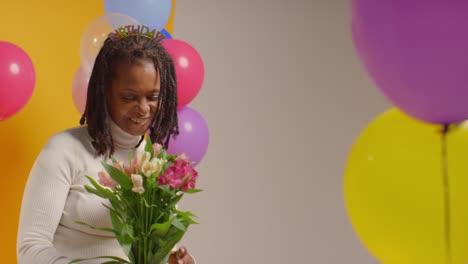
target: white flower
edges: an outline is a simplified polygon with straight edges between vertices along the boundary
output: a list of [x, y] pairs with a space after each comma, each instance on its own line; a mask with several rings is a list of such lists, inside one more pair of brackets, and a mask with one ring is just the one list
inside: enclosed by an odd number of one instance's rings
[[145, 190], [143, 186], [143, 179], [141, 175], [137, 174], [133, 174], [132, 173], [131, 178], [133, 185], [132, 191], [141, 194], [145, 192]]
[[137, 150], [131, 164], [132, 172], [134, 173], [138, 173], [141, 169], [142, 165], [147, 162], [151, 158], [151, 154], [148, 152], [141, 150]]
[[148, 152], [144, 151], [138, 151], [137, 154], [137, 163], [141, 165], [148, 161], [149, 161], [149, 160], [151, 156], [152, 155]]
[[167, 161], [162, 159], [154, 158], [153, 159], [142, 164], [141, 169], [141, 170], [146, 177], [150, 177], [152, 175], [151, 174], [155, 173], [158, 175], [159, 175], [161, 171], [163, 166]]

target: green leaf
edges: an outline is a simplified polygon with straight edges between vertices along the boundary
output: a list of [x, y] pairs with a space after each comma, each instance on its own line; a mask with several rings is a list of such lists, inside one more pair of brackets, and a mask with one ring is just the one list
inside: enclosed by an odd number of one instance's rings
[[182, 221], [184, 224], [184, 225], [188, 227], [189, 225], [194, 224], [199, 224], [199, 223], [195, 221], [190, 217], [186, 217], [188, 218], [183, 218]]
[[131, 263], [136, 263], [135, 259], [134, 254], [131, 250], [128, 255], [128, 257]]
[[131, 246], [135, 239], [134, 235], [133, 234], [133, 226], [129, 224], [125, 224], [116, 219], [112, 215], [112, 211], [111, 213], [111, 218], [114, 229], [116, 230], [115, 235], [125, 254], [128, 256], [131, 249]]
[[87, 192], [88, 190], [88, 192], [96, 195], [102, 198], [106, 199], [110, 198], [108, 197], [104, 194], [93, 188], [85, 185], [84, 187]]
[[110, 259], [118, 261], [120, 261], [116, 263], [121, 263], [132, 264], [126, 260], [117, 257], [111, 256], [98, 256], [100, 257], [87, 258], [75, 259], [68, 263], [69, 264], [76, 263], [88, 260], [101, 259]]
[[146, 139], [145, 151], [150, 153], [151, 154], [151, 158], [153, 158], [154, 152], [154, 148], [153, 148], [150, 136], [147, 136]]
[[166, 193], [172, 196], [175, 195], [175, 192], [171, 189], [169, 185], [160, 185], [157, 187]]
[[173, 162], [177, 159], [178, 155], [167, 155], [166, 158], [168, 161]]
[[124, 208], [124, 207], [118, 199], [113, 199], [108, 201], [111, 203], [111, 207], [106, 205], [107, 204], [103, 204], [103, 206], [114, 212], [120, 219], [125, 219], [125, 216], [127, 212]]
[[150, 231], [151, 232], [155, 231], [154, 232], [154, 234], [158, 236], [165, 236], [167, 233], [171, 225], [174, 218], [171, 218], [171, 219], [163, 223], [156, 223], [151, 226]]
[[173, 222], [172, 220], [172, 225], [180, 230], [184, 232], [186, 231], [186, 228], [178, 218], [174, 218]]
[[[156, 216], [156, 219], [152, 222], [158, 222], [161, 218], [166, 219], [168, 218], [163, 216], [165, 216], [165, 212], [163, 211], [164, 212], [160, 212], [160, 214]], [[167, 215], [167, 212], [166, 213]]]
[[190, 224], [199, 224], [193, 220], [192, 221], [192, 217], [187, 215], [176, 215], [179, 217], [177, 217], [187, 229]]
[[[153, 254], [150, 254], [148, 259], [148, 263], [168, 263], [168, 260], [170, 256], [170, 250], [166, 252], [168, 253], [166, 254], [160, 254], [157, 256]], [[161, 256], [160, 257], [162, 258], [155, 258], [157, 257]]]
[[162, 239], [158, 237], [152, 237], [157, 240], [155, 242], [161, 246], [155, 253], [152, 257], [155, 259], [163, 259], [174, 247], [182, 238], [184, 234], [184, 232], [177, 228], [173, 228], [171, 227], [165, 239]]
[[95, 189], [90, 188], [89, 186], [85, 186], [85, 188], [87, 191], [97, 195], [103, 198], [107, 199], [111, 199], [115, 198], [115, 195], [109, 190], [103, 187], [98, 183], [91, 177], [89, 176], [84, 176], [88, 179]]
[[190, 216], [198, 217], [195, 214], [189, 211], [186, 211], [174, 210], [177, 214], [183, 217], [192, 217]]
[[204, 190], [198, 189], [188, 189], [188, 190], [183, 192], [191, 194], [194, 193], [202, 192]]
[[118, 162], [113, 155], [111, 158], [113, 163], [118, 163]]
[[122, 232], [123, 225], [116, 213], [117, 212], [111, 211], [110, 212], [111, 221], [114, 231], [114, 233], [120, 244], [122, 240], [123, 240], [121, 236]]
[[122, 236], [124, 239], [125, 244], [130, 244], [135, 240], [133, 226], [127, 223], [123, 225], [122, 232]]
[[157, 244], [159, 248], [160, 248], [164, 247], [167, 243], [166, 241], [157, 236], [155, 236], [157, 239]]
[[174, 208], [179, 201], [180, 201], [183, 196], [183, 194], [181, 195], [177, 195], [171, 199], [171, 201], [167, 206], [166, 208]]
[[167, 161], [167, 151], [163, 148], [164, 149], [160, 149], [162, 150], [158, 153], [157, 158], [162, 159], [166, 159]]
[[[155, 178], [156, 173], [152, 173], [150, 177], [143, 176], [144, 182], [145, 193], [148, 194], [153, 192], [153, 191], [157, 186], [158, 185], [156, 181], [157, 181], [156, 176]], [[147, 197], [149, 196], [147, 195], [146, 195]]]
[[182, 218], [183, 223], [187, 226], [191, 224], [199, 224], [199, 223], [195, 221], [190, 217], [197, 217], [196, 215], [189, 211], [185, 211], [174, 210], [174, 212]]
[[189, 222], [186, 224], [199, 224], [199, 223], [193, 220], [194, 219], [189, 219]]
[[184, 225], [185, 226], [187, 227], [192, 224], [199, 224], [199, 223], [193, 220], [192, 217], [197, 217], [196, 215], [189, 211], [185, 211], [174, 210], [174, 211], [179, 217]]
[[165, 163], [164, 163], [161, 169], [161, 171], [159, 175], [158, 176], [159, 179], [159, 176], [164, 174], [166, 171], [169, 165], [169, 163], [167, 162]]
[[108, 164], [104, 162], [101, 162], [101, 163], [105, 169], [109, 174], [122, 188], [127, 189], [131, 189], [132, 187], [132, 183], [129, 177], [123, 172], [119, 170], [113, 166]]

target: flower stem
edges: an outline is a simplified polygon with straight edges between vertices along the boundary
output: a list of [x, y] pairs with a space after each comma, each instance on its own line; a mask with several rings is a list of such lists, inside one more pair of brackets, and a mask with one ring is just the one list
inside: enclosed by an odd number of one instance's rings
[[139, 209], [139, 218], [141, 222], [140, 223], [140, 230], [138, 230], [139, 234], [140, 241], [139, 246], [139, 253], [140, 263], [138, 264], [146, 264], [146, 262], [144, 258], [144, 247], [143, 249], [144, 243], [144, 239], [143, 232], [144, 228], [143, 207], [143, 203], [140, 195], [139, 197], [139, 201], [140, 205]]

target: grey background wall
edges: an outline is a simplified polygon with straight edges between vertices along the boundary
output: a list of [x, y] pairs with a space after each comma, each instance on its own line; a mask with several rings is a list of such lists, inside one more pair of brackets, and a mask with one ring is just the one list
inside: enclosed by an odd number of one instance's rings
[[376, 89], [361, 66], [354, 49], [349, 29], [350, 13], [348, 0], [257, 0], [243, 1], [221, 0], [200, 0], [196, 1], [177, 1], [174, 37], [187, 41], [199, 51], [204, 61], [206, 73], [202, 90], [191, 105], [205, 117], [210, 129], [210, 146], [204, 160], [198, 167], [200, 174], [199, 187], [205, 192], [185, 198], [180, 207], [196, 212], [200, 225], [192, 226], [183, 241], [201, 264], [276, 263], [304, 263], [333, 264], [349, 263], [370, 264], [377, 263], [357, 238], [348, 220], [343, 203], [342, 186], [343, 172], [348, 152], [354, 140], [366, 124], [391, 105]]

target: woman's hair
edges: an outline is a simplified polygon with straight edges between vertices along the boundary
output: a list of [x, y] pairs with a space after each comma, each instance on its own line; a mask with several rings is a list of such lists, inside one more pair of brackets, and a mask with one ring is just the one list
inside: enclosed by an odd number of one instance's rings
[[109, 150], [109, 155], [113, 154], [115, 149], [107, 120], [109, 114], [106, 96], [106, 90], [111, 88], [111, 83], [116, 77], [116, 66], [120, 63], [131, 63], [138, 64], [145, 60], [152, 61], [160, 77], [160, 95], [157, 104], [156, 112], [150, 126], [150, 135], [151, 141], [161, 144], [164, 148], [168, 148], [170, 137], [179, 133], [178, 127], [177, 106], [177, 85], [174, 64], [172, 59], [158, 40], [153, 40], [143, 36], [130, 36], [120, 39], [115, 39], [107, 38], [97, 56], [94, 65], [89, 81], [87, 96], [87, 100], [85, 110], [80, 120], [81, 125], [88, 124], [88, 132], [92, 140], [92, 144], [98, 155], [105, 155]]

